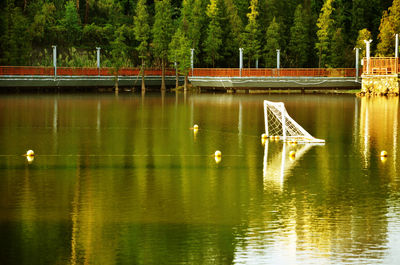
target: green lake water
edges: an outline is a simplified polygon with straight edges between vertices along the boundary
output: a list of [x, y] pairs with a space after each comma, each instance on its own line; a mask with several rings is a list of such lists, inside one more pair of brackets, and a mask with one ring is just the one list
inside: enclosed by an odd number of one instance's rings
[[[399, 98], [358, 98], [346, 95], [233, 95], [183, 94], [123, 94], [118, 96], [106, 94], [66, 95], [0, 95], [0, 264], [400, 264], [400, 233]], [[280, 141], [269, 141], [263, 147], [260, 136], [264, 131], [263, 99], [284, 102], [289, 115], [314, 136], [326, 140], [325, 145], [319, 146], [284, 144]], [[23, 155], [30, 148], [37, 154], [30, 163]], [[222, 151], [222, 160], [217, 164], [213, 155], [216, 150]], [[387, 159], [381, 159], [379, 155], [382, 150], [389, 152]], [[190, 129], [195, 124], [200, 125], [197, 133]], [[290, 158], [289, 151], [296, 151], [296, 158]]]

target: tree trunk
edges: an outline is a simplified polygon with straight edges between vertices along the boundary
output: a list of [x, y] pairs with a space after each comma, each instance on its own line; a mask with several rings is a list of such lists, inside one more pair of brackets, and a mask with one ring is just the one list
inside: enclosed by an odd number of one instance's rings
[[115, 94], [118, 94], [119, 90], [118, 81], [118, 72], [117, 75], [115, 77]]
[[142, 81], [141, 88], [143, 93], [146, 89], [145, 84], [145, 77], [144, 79], [145, 75], [145, 68], [144, 70], [145, 66], [144, 63], [144, 59], [142, 59], [142, 70], [141, 68], [142, 74]]
[[188, 74], [185, 75], [184, 84], [184, 91], [187, 91], [188, 75]]
[[179, 85], [179, 76], [177, 68], [176, 70], [176, 89], [178, 89]]
[[161, 90], [166, 90], [165, 79], [165, 60], [163, 57], [161, 62], [162, 66], [162, 75], [161, 86]]
[[80, 0], [76, 0], [76, 8], [79, 13], [79, 9], [80, 5], [79, 7]]

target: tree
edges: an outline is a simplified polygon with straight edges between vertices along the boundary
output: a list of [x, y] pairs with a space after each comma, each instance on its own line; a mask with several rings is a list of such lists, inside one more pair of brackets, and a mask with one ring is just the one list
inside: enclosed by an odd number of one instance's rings
[[184, 89], [187, 90], [187, 82], [190, 66], [190, 55], [191, 57], [190, 48], [190, 42], [185, 35], [184, 31], [179, 27], [173, 36], [171, 42], [169, 46], [169, 60], [177, 63], [177, 69], [179, 73], [185, 76]]
[[111, 48], [112, 48], [111, 52], [112, 62], [114, 70], [115, 80], [115, 87], [117, 93], [118, 91], [118, 77], [120, 68], [123, 66], [126, 60], [127, 56], [127, 46], [125, 43], [125, 38], [124, 33], [125, 29], [125, 25], [124, 25], [116, 29], [114, 35], [114, 39], [111, 43]]
[[165, 72], [166, 62], [168, 59], [168, 46], [171, 41], [171, 39], [173, 32], [172, 9], [171, 5], [170, 0], [157, 0], [155, 7], [155, 18], [153, 27], [152, 31], [153, 35], [153, 44], [154, 54], [156, 58], [161, 59], [162, 74], [162, 78], [161, 89], [164, 90], [166, 89], [165, 84]]
[[222, 32], [221, 27], [219, 21], [219, 9], [217, 4], [217, 0], [211, 0], [210, 4], [207, 7], [206, 13], [210, 20], [207, 30], [207, 35], [206, 39], [204, 43], [205, 59], [206, 62], [214, 67], [216, 61], [221, 57], [220, 53], [220, 49], [222, 44], [222, 35], [221, 37]]
[[148, 53], [150, 33], [149, 16], [147, 10], [146, 4], [146, 0], [139, 0], [136, 7], [136, 14], [134, 18], [134, 31], [136, 40], [139, 42], [139, 46], [136, 48], [139, 54], [139, 58], [141, 61], [142, 83], [142, 91], [146, 90], [145, 89], [144, 73], [145, 63], [148, 57]]
[[366, 56], [366, 48], [364, 40], [370, 40], [372, 37], [371, 33], [368, 29], [364, 28], [366, 29], [359, 30], [358, 35], [356, 42], [355, 47], [360, 49], [360, 57], [362, 58]]
[[244, 51], [247, 56], [248, 60], [248, 67], [251, 68], [251, 61], [254, 59], [258, 59], [260, 54], [260, 43], [259, 39], [260, 35], [260, 31], [259, 26], [257, 20], [258, 14], [259, 14], [257, 10], [258, 0], [251, 0], [249, 7], [250, 11], [247, 15], [248, 19], [248, 23], [245, 28], [245, 32], [244, 34], [245, 38], [244, 43]]
[[330, 17], [335, 8], [331, 7], [334, 0], [326, 0], [323, 5], [317, 22], [318, 31], [317, 32], [317, 36], [318, 40], [315, 46], [317, 50], [319, 59], [318, 66], [319, 67], [329, 64], [328, 60], [330, 47], [330, 42], [332, 38], [334, 20]]
[[66, 41], [66, 45], [71, 45], [78, 44], [81, 34], [82, 30], [80, 18], [76, 8], [74, 0], [71, 0], [66, 3], [65, 8], [65, 15], [63, 19], [62, 20], [62, 24], [65, 29]]
[[266, 34], [266, 40], [267, 40], [266, 44], [264, 48], [264, 52], [265, 66], [268, 67], [275, 67], [276, 65], [276, 55], [277, 51], [276, 50], [280, 48], [279, 39], [280, 32], [279, 28], [279, 24], [277, 23], [275, 18], [274, 18], [268, 28]]
[[305, 20], [305, 16], [302, 5], [300, 3], [295, 10], [294, 19], [293, 25], [290, 30], [290, 41], [288, 47], [288, 52], [290, 60], [290, 64], [295, 67], [305, 67], [308, 60], [309, 41], [308, 32], [308, 26]]
[[400, 0], [394, 0], [392, 6], [386, 11], [383, 14], [379, 28], [379, 34], [378, 36], [379, 42], [377, 46], [377, 56], [394, 56], [394, 35], [400, 31]]

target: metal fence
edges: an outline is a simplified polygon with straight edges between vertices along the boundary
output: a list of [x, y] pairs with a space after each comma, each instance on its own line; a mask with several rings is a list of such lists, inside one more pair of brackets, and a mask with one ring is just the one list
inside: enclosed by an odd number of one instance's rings
[[[54, 76], [54, 67], [40, 67], [18, 66], [0, 66], [0, 75], [11, 75], [34, 76]], [[115, 68], [91, 68], [69, 67], [57, 67], [57, 76], [115, 76]], [[140, 68], [122, 68], [118, 70], [118, 76], [135, 76], [140, 74]], [[145, 76], [162, 76], [162, 70], [160, 69], [145, 69]], [[169, 76], [175, 76], [175, 69], [166, 69], [165, 74]]]
[[399, 65], [398, 67], [399, 62], [398, 58], [394, 57], [372, 57], [368, 58], [363, 58], [363, 74], [366, 75], [389, 75], [398, 74], [399, 72]]
[[[279, 68], [281, 69], [273, 68], [245, 68], [241, 69], [235, 68], [196, 68], [191, 71], [191, 76], [227, 77], [356, 77], [356, 68]], [[360, 68], [359, 75], [361, 75], [362, 71]]]

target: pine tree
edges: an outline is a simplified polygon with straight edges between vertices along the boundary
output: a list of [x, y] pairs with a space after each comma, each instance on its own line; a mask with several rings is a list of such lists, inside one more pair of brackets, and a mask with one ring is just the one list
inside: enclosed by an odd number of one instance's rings
[[168, 46], [171, 40], [173, 32], [172, 9], [171, 5], [170, 0], [157, 0], [155, 7], [155, 18], [153, 27], [152, 31], [153, 35], [153, 44], [154, 54], [156, 58], [161, 59], [162, 75], [161, 90], [165, 90], [165, 71], [166, 63], [168, 59]]
[[139, 46], [136, 48], [139, 54], [139, 58], [141, 59], [142, 85], [142, 91], [146, 90], [145, 89], [144, 74], [145, 66], [145, 62], [148, 58], [148, 54], [149, 44], [150, 33], [149, 16], [147, 11], [146, 0], [139, 0], [136, 7], [136, 14], [134, 18], [134, 31], [136, 40], [139, 42]]
[[65, 29], [66, 35], [66, 44], [70, 46], [79, 43], [82, 30], [81, 23], [79, 15], [77, 11], [77, 7], [74, 2], [75, 1], [71, 0], [66, 3], [65, 8], [65, 15], [62, 21], [62, 24]]
[[326, 0], [321, 10], [319, 17], [317, 21], [317, 25], [318, 29], [317, 34], [318, 41], [315, 45], [318, 54], [319, 60], [318, 67], [325, 66], [329, 64], [328, 60], [330, 47], [330, 42], [332, 38], [333, 30], [333, 25], [334, 21], [331, 17], [332, 13], [335, 9], [331, 6], [334, 0]]
[[279, 24], [277, 23], [275, 17], [270, 24], [267, 30], [266, 35], [266, 40], [267, 40], [266, 44], [264, 48], [264, 55], [265, 63], [266, 67], [276, 67], [276, 57], [277, 51], [280, 47], [279, 40]]
[[305, 13], [301, 4], [297, 6], [295, 12], [293, 25], [290, 30], [291, 36], [288, 48], [288, 52], [290, 60], [290, 64], [295, 67], [305, 67], [308, 60], [309, 41], [308, 34], [308, 26], [305, 20]]
[[169, 46], [169, 60], [177, 63], [177, 68], [179, 73], [185, 76], [184, 89], [187, 89], [187, 81], [190, 68], [190, 55], [191, 57], [190, 48], [190, 41], [185, 35], [184, 31], [179, 28], [178, 29], [173, 36], [171, 42]]
[[207, 30], [207, 35], [206, 39], [204, 43], [205, 59], [206, 63], [211, 64], [213, 68], [217, 60], [221, 57], [220, 52], [222, 44], [222, 32], [219, 20], [219, 15], [218, 0], [211, 0], [210, 4], [207, 7], [206, 13], [209, 18], [209, 24]]
[[245, 28], [244, 39], [244, 53], [247, 57], [248, 61], [248, 67], [251, 68], [251, 61], [259, 58], [260, 54], [260, 40], [259, 42], [260, 35], [260, 31], [259, 26], [257, 20], [259, 13], [257, 9], [258, 4], [258, 0], [251, 0], [249, 7], [250, 11], [247, 15], [248, 19], [248, 23]]
[[386, 11], [383, 14], [379, 28], [379, 34], [378, 36], [379, 42], [377, 46], [377, 56], [394, 56], [394, 35], [400, 32], [400, 0], [394, 0], [392, 6]]

